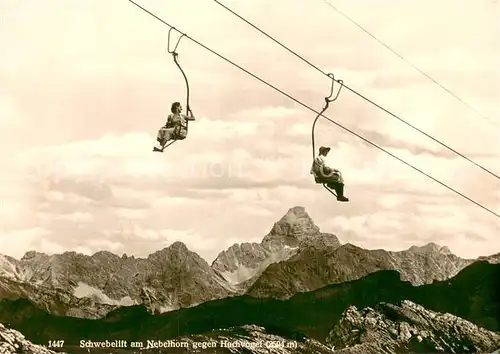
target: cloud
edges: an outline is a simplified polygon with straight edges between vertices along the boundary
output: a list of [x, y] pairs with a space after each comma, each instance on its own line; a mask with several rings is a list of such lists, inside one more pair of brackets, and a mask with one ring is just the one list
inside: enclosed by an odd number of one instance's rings
[[55, 254], [60, 254], [66, 251], [65, 247], [64, 247], [58, 243], [53, 242], [49, 240], [43, 239], [41, 240], [40, 240], [36, 247], [39, 252], [43, 252], [50, 255]]
[[[97, 238], [95, 239], [90, 239], [88, 242], [88, 246], [95, 250], [108, 250], [112, 252], [118, 253], [124, 249], [124, 244], [120, 242], [112, 241], [108, 239]], [[103, 232], [104, 235], [106, 235], [106, 232]]]
[[[311, 181], [309, 152], [289, 145], [282, 148], [281, 155], [260, 156], [251, 150], [235, 149], [225, 154], [209, 148], [202, 152], [195, 152], [183, 159], [175, 155], [170, 159], [147, 151], [140, 152], [129, 147], [131, 142], [140, 141], [141, 135], [107, 136], [95, 141], [79, 142], [74, 145], [36, 149], [36, 161], [46, 169], [33, 170], [32, 178], [44, 179], [45, 189], [39, 189], [37, 209], [44, 212], [41, 220], [59, 232], [74, 228], [77, 222], [82, 224], [69, 240], [53, 239], [53, 243], [64, 242], [68, 248], [86, 247], [96, 251], [100, 247], [118, 252], [125, 251], [135, 239], [149, 239], [156, 247], [163, 247], [173, 242], [171, 238], [163, 238], [156, 230], [176, 230], [181, 233], [186, 228], [185, 219], [202, 220], [194, 232], [198, 235], [207, 235], [202, 224], [217, 232], [212, 220], [220, 218], [220, 212], [231, 205], [233, 212], [241, 213], [242, 222], [250, 217], [269, 221], [269, 226], [281, 216], [276, 212], [284, 202], [288, 205], [314, 205], [315, 200], [320, 200], [320, 206], [335, 203], [332, 197]], [[376, 234], [378, 242], [383, 242], [383, 235], [397, 229], [403, 232], [410, 219], [403, 215], [429, 215], [449, 218], [461, 209], [447, 207], [457, 202], [438, 185], [434, 184], [409, 168], [368, 148], [339, 142], [332, 152], [331, 163], [344, 171], [347, 185], [346, 192], [354, 204], [346, 206], [343, 212], [347, 219], [338, 225], [332, 224], [327, 231], [343, 230], [351, 237], [363, 239], [363, 234]], [[431, 167], [432, 174], [444, 179], [456, 176], [461, 167], [461, 161], [436, 154], [416, 154], [400, 149], [393, 152], [417, 166]], [[120, 241], [116, 233], [106, 233], [107, 225], [117, 225], [123, 222], [136, 222], [144, 230], [128, 236], [127, 240]], [[402, 209], [401, 215], [394, 217], [372, 210], [377, 203], [385, 209]], [[98, 162], [85, 170], [72, 167], [90, 156]], [[214, 239], [201, 252], [213, 255], [220, 251]], [[433, 223], [432, 218], [426, 217], [428, 230], [439, 227], [440, 223]], [[115, 150], [106, 150], [105, 145], [110, 139]], [[85, 235], [88, 242], [84, 246], [79, 235]], [[141, 249], [154, 250], [141, 241]], [[223, 217], [225, 223], [234, 224], [235, 220]], [[103, 144], [103, 149], [95, 148], [91, 144]], [[265, 233], [267, 224], [257, 228]], [[165, 160], [158, 164], [158, 156]], [[82, 212], [70, 212], [76, 208]], [[130, 173], [139, 169], [141, 173]], [[24, 161], [30, 161], [27, 154]], [[248, 237], [256, 237], [248, 232]]]
[[1, 230], [0, 237], [0, 249], [7, 250], [9, 255], [19, 258], [23, 256], [27, 251], [32, 250], [37, 242], [43, 241], [44, 237], [50, 234], [50, 231], [41, 227], [35, 227], [33, 228], [4, 230]]
[[88, 213], [89, 212], [84, 213], [80, 212], [73, 212], [75, 213], [63, 214], [58, 217], [61, 219], [70, 221], [76, 223], [85, 223], [92, 222], [93, 218], [92, 214]]

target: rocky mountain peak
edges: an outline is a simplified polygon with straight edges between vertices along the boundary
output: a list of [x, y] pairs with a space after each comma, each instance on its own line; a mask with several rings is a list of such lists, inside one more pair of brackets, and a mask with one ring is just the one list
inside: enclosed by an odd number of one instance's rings
[[431, 242], [427, 244], [422, 246], [413, 246], [408, 249], [408, 251], [416, 253], [438, 253], [446, 255], [450, 255], [452, 254], [451, 250], [447, 247], [445, 246], [441, 246], [433, 242]]
[[186, 245], [182, 242], [180, 241], [176, 241], [166, 248], [173, 251], [182, 252], [190, 252]]
[[44, 258], [49, 256], [44, 253], [39, 252], [32, 250], [27, 252], [24, 255], [21, 259], [21, 261], [29, 261], [33, 260], [37, 258]]
[[209, 264], [205, 260], [196, 253], [189, 250], [187, 246], [183, 242], [177, 241], [166, 247], [148, 256], [148, 260], [153, 262], [156, 264], [161, 264], [168, 265], [168, 267], [178, 267], [183, 268], [189, 265], [196, 265], [204, 269], [209, 269]]
[[302, 206], [297, 206], [289, 209], [285, 215], [275, 224], [271, 230], [263, 239], [261, 243], [245, 243], [233, 245], [219, 254], [212, 264], [212, 268], [228, 282], [233, 285], [238, 285], [242, 289], [248, 289], [270, 264], [281, 262], [291, 258], [301, 250], [308, 248], [323, 249], [333, 249], [341, 246], [338, 238], [334, 235], [320, 232], [319, 227], [315, 225], [313, 221]]
[[321, 234], [318, 226], [315, 225], [313, 221], [302, 206], [297, 206], [288, 210], [288, 211], [279, 221], [275, 223], [268, 235], [265, 236], [262, 242], [263, 245], [270, 243], [280, 243], [291, 246], [296, 246], [301, 241], [308, 236]]
[[[97, 252], [92, 256], [93, 258], [102, 259], [110, 259], [119, 258], [118, 256], [111, 252], [109, 251], [103, 250]], [[75, 255], [77, 255], [76, 253]]]

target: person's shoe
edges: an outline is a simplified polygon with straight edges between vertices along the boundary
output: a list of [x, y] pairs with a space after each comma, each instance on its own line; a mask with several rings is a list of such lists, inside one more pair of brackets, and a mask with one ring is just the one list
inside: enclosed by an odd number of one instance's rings
[[347, 197], [343, 196], [338, 196], [337, 199], [337, 201], [344, 202], [348, 202], [349, 200]]

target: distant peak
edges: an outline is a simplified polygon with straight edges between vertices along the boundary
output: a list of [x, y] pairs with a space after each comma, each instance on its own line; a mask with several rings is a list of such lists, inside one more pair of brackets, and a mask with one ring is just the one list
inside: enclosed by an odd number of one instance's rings
[[496, 263], [500, 263], [500, 253], [498, 253], [488, 256], [482, 256], [478, 258], [478, 261], [487, 261], [494, 264]]
[[320, 231], [319, 227], [316, 226], [313, 221], [302, 206], [297, 206], [289, 209], [287, 212], [279, 221], [275, 223], [268, 235], [263, 239], [263, 243], [274, 242], [288, 244], [292, 244], [303, 239], [305, 237], [313, 235], [319, 235]]
[[341, 246], [344, 249], [361, 250], [362, 250], [364, 249], [351, 243], [345, 243], [345, 244]]
[[286, 214], [285, 215], [285, 216], [289, 214], [293, 214], [298, 216], [301, 215], [307, 215], [306, 210], [305, 212], [305, 207], [301, 206], [297, 206], [290, 208]]
[[174, 253], [179, 254], [187, 254], [191, 253], [187, 246], [182, 242], [180, 241], [176, 241], [168, 246], [154, 253], [161, 253], [166, 254], [164, 253], [170, 254]]
[[47, 257], [49, 256], [44, 253], [42, 253], [33, 250], [26, 252], [24, 256], [21, 259], [21, 261], [25, 261], [36, 258], [37, 257]]
[[167, 247], [169, 249], [181, 251], [188, 251], [188, 249], [186, 245], [182, 242], [181, 241], [177, 241], [171, 244], [171, 245]]
[[441, 246], [433, 242], [431, 242], [427, 244], [422, 246], [413, 246], [408, 249], [410, 251], [417, 253], [435, 253], [448, 254], [452, 254], [450, 249], [446, 246]]
[[[105, 250], [101, 250], [92, 255], [92, 257], [97, 258], [101, 258], [111, 257], [113, 258], [118, 257], [117, 255], [109, 251]], [[78, 255], [79, 255], [79, 253], [75, 253]]]
[[304, 221], [315, 226], [313, 222], [313, 221], [305, 210], [305, 208], [301, 206], [295, 206], [297, 207], [290, 208], [284, 216], [279, 220], [277, 224], [283, 224], [294, 225], [299, 224], [304, 222]]
[[179, 257], [186, 258], [192, 255], [196, 255], [196, 253], [191, 252], [184, 243], [180, 241], [176, 241], [168, 246], [153, 253], [148, 256], [148, 259], [159, 257], [163, 258], [164, 257], [170, 258], [171, 257]]

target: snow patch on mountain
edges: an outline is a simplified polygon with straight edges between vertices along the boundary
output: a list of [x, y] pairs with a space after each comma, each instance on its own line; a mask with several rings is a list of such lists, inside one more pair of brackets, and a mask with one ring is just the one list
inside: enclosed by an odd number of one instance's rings
[[227, 271], [219, 273], [224, 279], [230, 283], [230, 284], [235, 285], [239, 284], [255, 276], [258, 272], [258, 268], [250, 268], [243, 265], [239, 265], [237, 269], [235, 271], [231, 272]]
[[100, 289], [91, 286], [83, 282], [78, 282], [77, 287], [73, 290], [73, 295], [78, 298], [90, 298], [99, 303], [111, 305], [126, 306], [132, 306], [138, 304], [138, 302], [131, 299], [130, 296], [125, 296], [119, 300], [115, 300], [110, 298]]
[[0, 255], [0, 276], [6, 277], [14, 279], [18, 279], [20, 276], [16, 266], [14, 262], [15, 260], [3, 255]]

